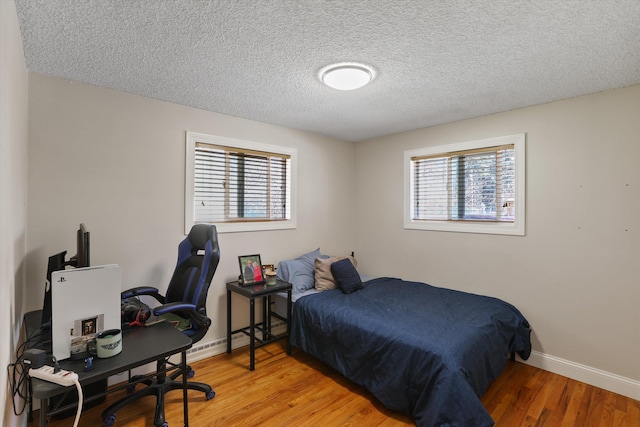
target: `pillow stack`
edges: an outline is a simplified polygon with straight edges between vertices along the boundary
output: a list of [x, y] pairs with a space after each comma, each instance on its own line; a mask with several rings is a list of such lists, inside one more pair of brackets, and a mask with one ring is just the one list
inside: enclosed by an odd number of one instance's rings
[[291, 260], [282, 261], [278, 264], [277, 273], [277, 277], [282, 280], [292, 284], [293, 292], [299, 293], [314, 288], [314, 261], [318, 258], [328, 258], [322, 255], [319, 248], [317, 249]]
[[349, 259], [345, 259], [339, 260], [331, 264], [331, 271], [340, 289], [347, 295], [363, 288], [363, 284], [361, 280], [360, 276], [355, 267], [355, 259], [349, 256]]
[[[350, 293], [354, 291], [346, 292], [345, 288], [352, 289], [353, 276], [357, 277], [357, 281], [361, 287], [362, 283], [356, 269], [357, 261], [352, 257], [338, 256], [324, 259], [317, 258], [314, 263], [315, 276], [315, 288], [320, 291], [340, 288], [346, 293]], [[338, 264], [335, 268], [337, 275], [334, 272], [334, 266]], [[343, 283], [345, 286], [343, 289]]]
[[356, 269], [357, 261], [351, 256], [343, 256], [329, 257], [320, 253], [320, 248], [290, 260], [282, 261], [278, 264], [277, 277], [292, 284], [294, 292], [299, 293], [314, 288], [319, 291], [329, 290], [338, 288], [347, 294], [357, 291], [363, 287], [362, 281]]

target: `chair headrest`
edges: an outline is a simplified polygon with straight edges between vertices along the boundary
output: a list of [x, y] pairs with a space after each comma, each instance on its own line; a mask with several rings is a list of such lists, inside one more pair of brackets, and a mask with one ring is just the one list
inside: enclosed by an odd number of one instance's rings
[[216, 230], [215, 225], [209, 224], [195, 224], [191, 229], [188, 236], [189, 241], [191, 245], [194, 249], [199, 250], [205, 249], [207, 241], [213, 240], [216, 234]]

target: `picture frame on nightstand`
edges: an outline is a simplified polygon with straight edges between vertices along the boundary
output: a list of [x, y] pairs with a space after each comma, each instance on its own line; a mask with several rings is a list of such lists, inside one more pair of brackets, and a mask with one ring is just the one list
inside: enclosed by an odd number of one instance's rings
[[261, 258], [259, 254], [255, 254], [251, 255], [247, 255], [239, 256], [240, 277], [239, 280], [240, 284], [244, 286], [249, 285], [257, 285], [265, 283], [264, 275], [262, 269]]

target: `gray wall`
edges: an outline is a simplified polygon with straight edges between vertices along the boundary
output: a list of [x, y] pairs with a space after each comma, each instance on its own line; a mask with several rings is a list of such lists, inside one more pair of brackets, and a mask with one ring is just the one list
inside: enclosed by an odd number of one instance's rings
[[10, 427], [26, 424], [26, 417], [14, 417], [7, 379], [7, 365], [14, 361], [14, 350], [18, 344], [25, 301], [25, 277], [26, 225], [28, 118], [28, 78], [14, 1], [0, 1], [0, 368], [0, 425]]
[[[356, 144], [356, 251], [362, 268], [375, 275], [390, 275], [502, 298], [516, 305], [532, 323], [534, 348], [540, 363], [560, 363], [584, 371], [588, 367], [605, 371], [609, 379], [618, 375], [630, 380], [637, 400], [640, 396], [640, 326], [638, 263], [640, 252], [640, 143], [640, 85], [626, 88], [361, 142]], [[527, 174], [526, 237], [408, 230], [403, 230], [403, 150], [526, 132]]]
[[[75, 231], [83, 221], [91, 233], [91, 265], [115, 263], [122, 267], [122, 288], [153, 284], [164, 290], [175, 265], [178, 245], [184, 236], [185, 131], [191, 131], [298, 148], [298, 227], [294, 230], [220, 234], [222, 258], [208, 297], [208, 312], [214, 322], [207, 339], [223, 338], [226, 333], [226, 281], [237, 279], [239, 272], [237, 255], [260, 253], [264, 263], [274, 263], [320, 247], [326, 253], [345, 254], [353, 250], [353, 180], [354, 144], [346, 142], [256, 122], [231, 117], [42, 75], [30, 73], [28, 256], [28, 286], [33, 297], [29, 302], [29, 309], [41, 306], [47, 256], [62, 250], [69, 250], [68, 256], [75, 253]], [[239, 308], [233, 312], [237, 327], [248, 321], [247, 310]], [[238, 298], [233, 301], [240, 306], [247, 304]]]
[[[123, 269], [123, 288], [143, 284], [165, 285], [174, 266], [177, 244], [183, 237], [184, 135], [187, 130], [296, 147], [299, 151], [298, 229], [294, 230], [220, 235], [223, 258], [207, 304], [215, 323], [207, 339], [223, 338], [225, 328], [224, 283], [238, 275], [237, 255], [259, 252], [265, 262], [276, 262], [320, 246], [324, 253], [343, 254], [355, 249], [361, 271], [374, 275], [390, 275], [502, 298], [518, 306], [532, 324], [536, 364], [554, 370], [563, 365], [570, 377], [577, 372], [596, 374], [581, 379], [599, 385], [597, 378], [628, 384], [635, 398], [640, 390], [640, 338], [637, 305], [640, 295], [637, 277], [640, 169], [636, 166], [640, 151], [640, 86], [636, 86], [352, 144], [320, 136], [161, 102], [36, 74], [29, 76], [28, 237], [25, 251], [26, 133], [22, 124], [26, 119], [26, 73], [22, 56], [6, 68], [17, 93], [8, 103], [14, 117], [2, 116], [2, 271], [2, 300], [8, 295], [16, 321], [24, 310], [40, 308], [47, 256], [60, 250], [74, 251], [74, 230], [84, 221], [92, 233], [92, 264], [119, 263]], [[510, 134], [527, 133], [527, 235], [523, 237], [419, 231], [402, 229], [402, 155], [404, 150]], [[235, 322], [245, 321], [247, 305], [236, 300]], [[18, 21], [10, 20], [14, 30], [2, 24], [2, 36], [14, 34]], [[7, 123], [16, 129], [10, 144], [5, 141]], [[20, 49], [16, 35], [9, 39], [13, 49]], [[7, 147], [12, 167], [5, 170]], [[3, 19], [11, 2], [2, 2]], [[1, 345], [3, 361], [10, 356]]]

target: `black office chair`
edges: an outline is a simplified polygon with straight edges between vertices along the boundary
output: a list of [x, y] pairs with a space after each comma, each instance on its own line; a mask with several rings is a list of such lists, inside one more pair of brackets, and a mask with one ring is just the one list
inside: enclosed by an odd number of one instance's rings
[[[154, 297], [161, 305], [153, 309], [155, 315], [173, 313], [190, 320], [190, 328], [183, 331], [195, 343], [203, 338], [211, 324], [211, 320], [206, 316], [206, 300], [209, 287], [219, 262], [220, 252], [218, 244], [216, 226], [208, 224], [197, 224], [192, 227], [188, 236], [180, 244], [177, 265], [171, 279], [165, 296], [160, 295], [156, 287], [138, 287], [122, 292], [122, 299], [146, 295]], [[157, 399], [154, 426], [166, 427], [164, 408], [164, 396], [166, 392], [176, 389], [182, 389], [182, 381], [175, 380], [182, 375], [193, 376], [193, 370], [187, 366], [187, 371], [177, 370], [170, 375], [159, 374], [155, 380], [145, 380], [146, 387], [109, 406], [102, 414], [104, 425], [108, 427], [115, 423], [118, 410], [142, 397], [155, 395]], [[188, 381], [188, 388], [204, 392], [207, 400], [214, 399], [215, 393], [208, 384]], [[158, 361], [157, 372], [165, 372], [167, 364], [174, 366], [168, 360]], [[135, 384], [129, 390], [135, 389]]]

